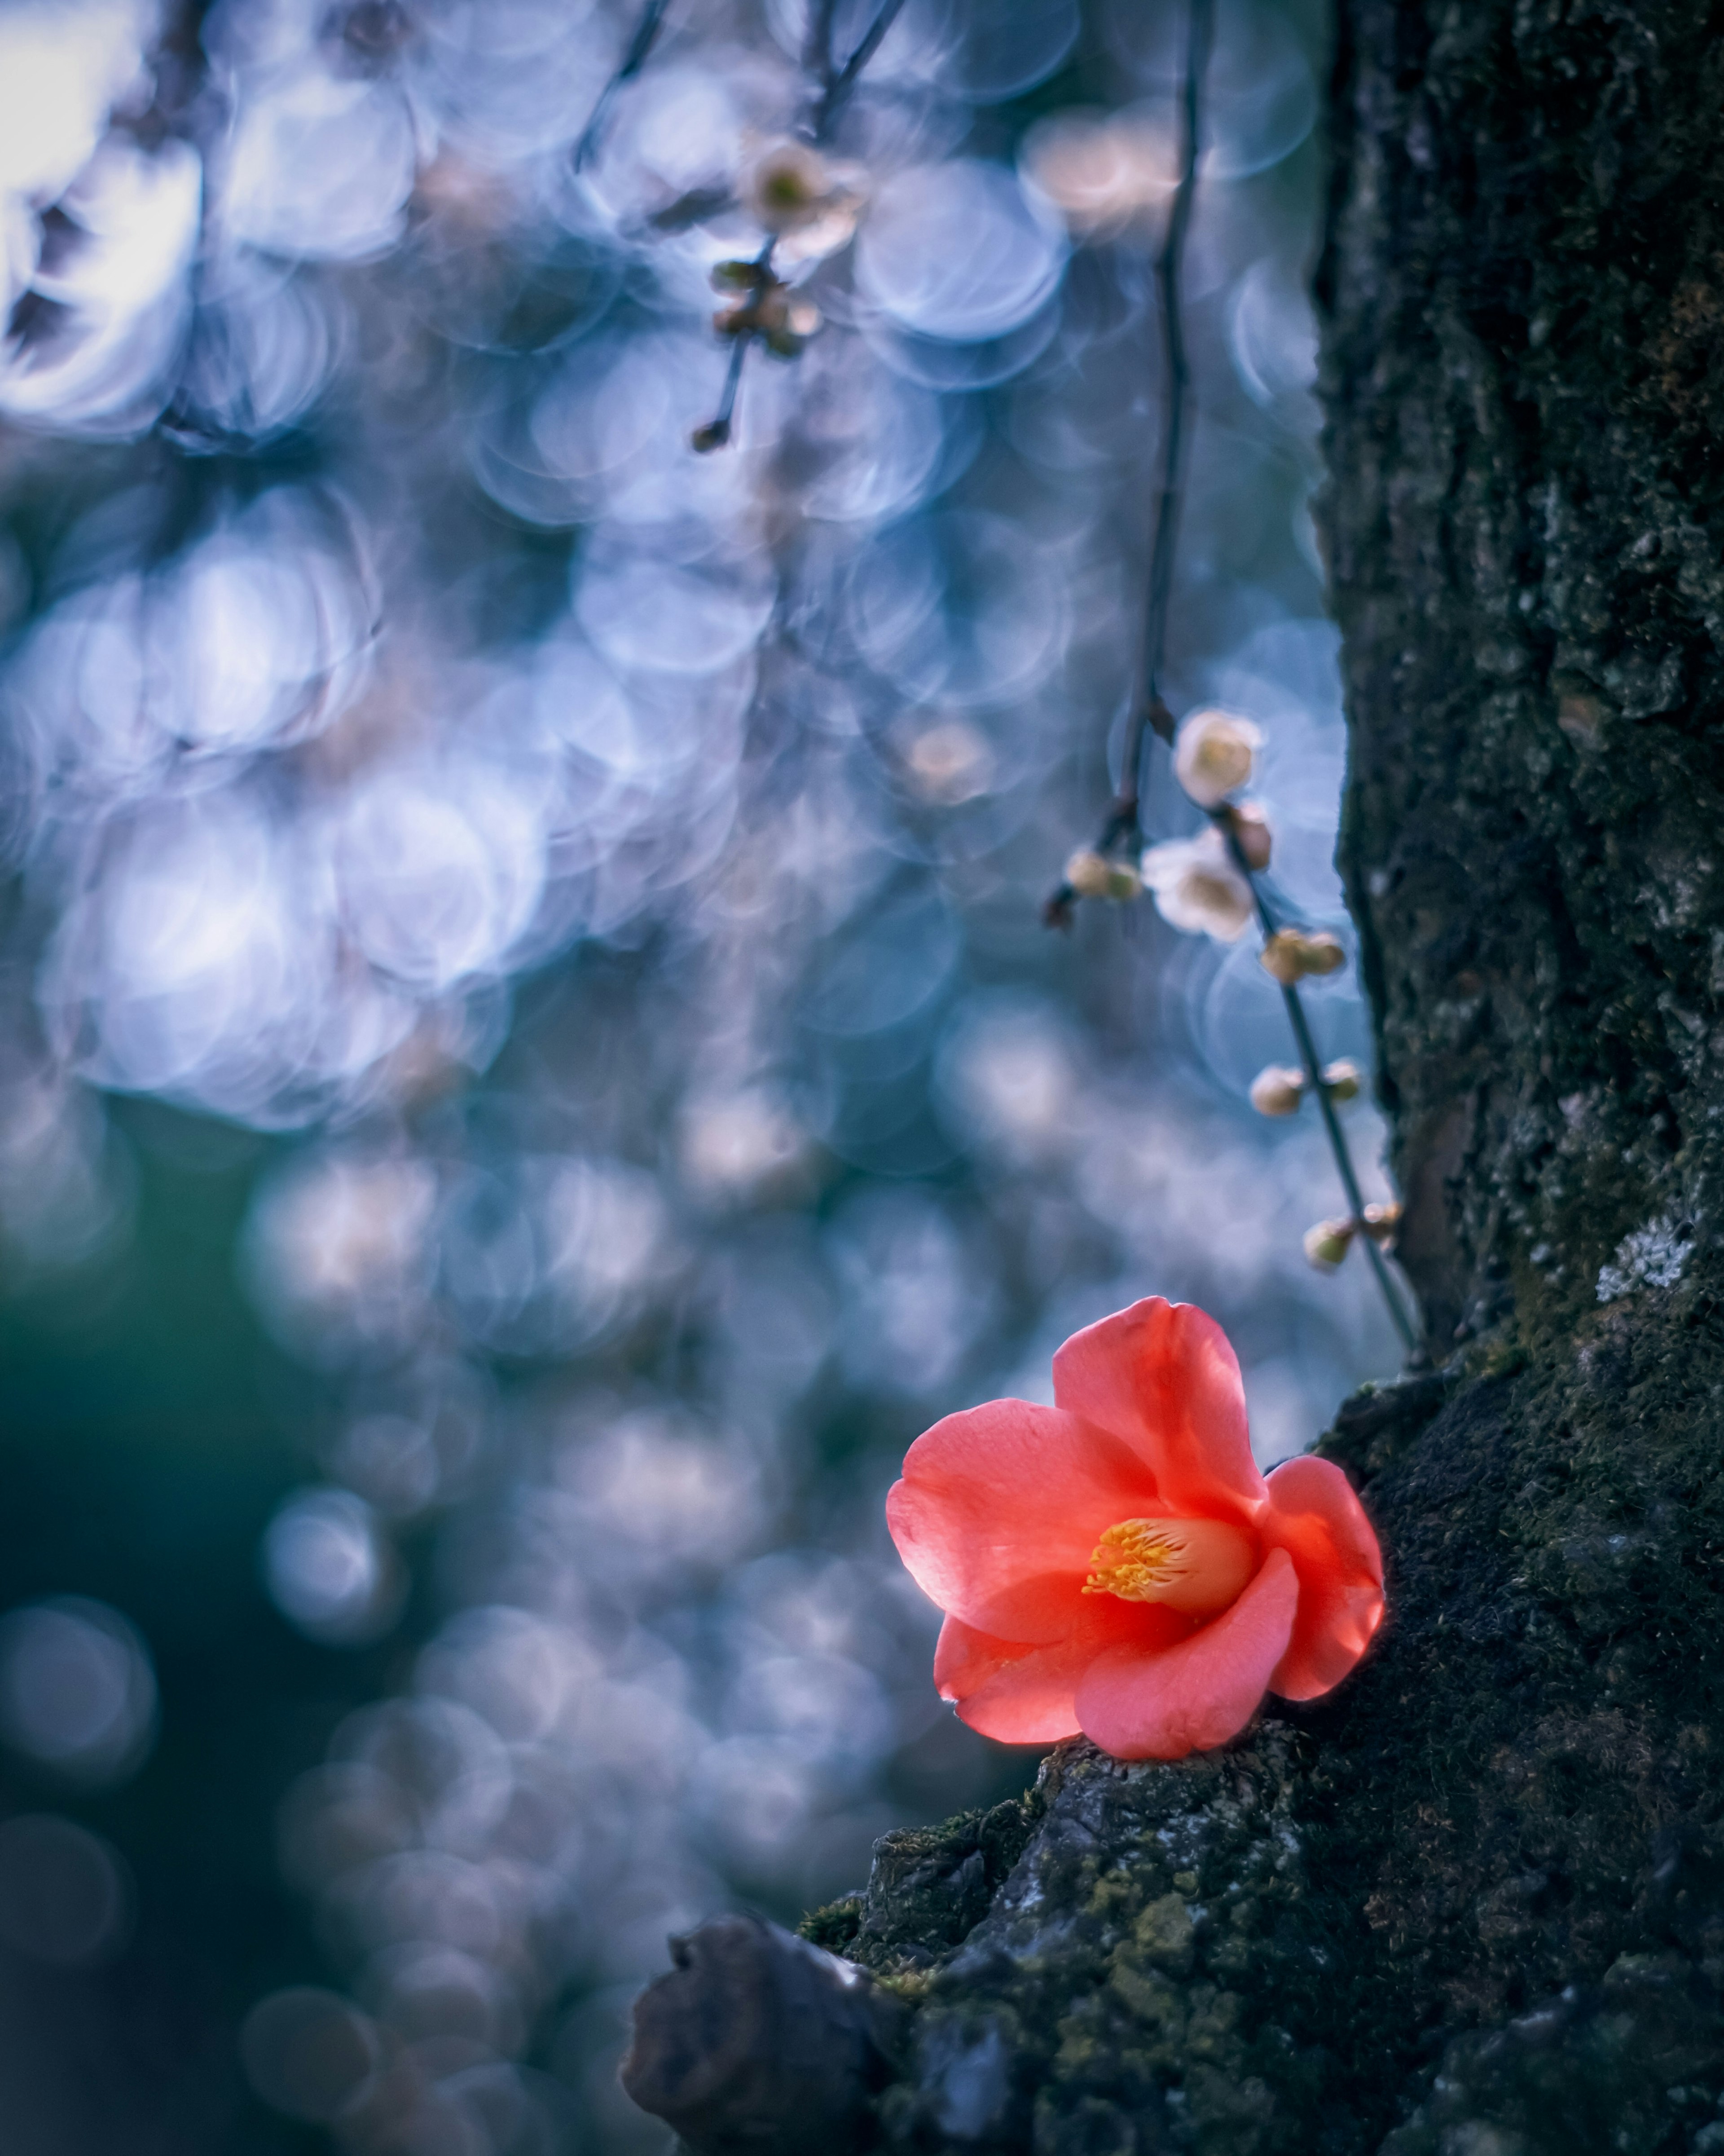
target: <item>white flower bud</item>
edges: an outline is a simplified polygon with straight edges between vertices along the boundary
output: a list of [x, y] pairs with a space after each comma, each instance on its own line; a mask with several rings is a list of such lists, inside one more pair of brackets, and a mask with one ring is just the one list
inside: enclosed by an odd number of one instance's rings
[[1179, 728], [1175, 744], [1173, 762], [1175, 776], [1191, 798], [1205, 808], [1214, 808], [1250, 779], [1256, 751], [1263, 741], [1260, 731], [1250, 721], [1218, 709], [1205, 709], [1187, 717]]
[[1232, 829], [1245, 860], [1252, 870], [1260, 872], [1270, 867], [1272, 852], [1272, 834], [1261, 805], [1252, 801], [1234, 804], [1231, 812]]
[[1260, 1072], [1251, 1085], [1249, 1096], [1253, 1107], [1265, 1116], [1285, 1116], [1296, 1113], [1301, 1106], [1306, 1086], [1303, 1072], [1295, 1067], [1270, 1065]]
[[1189, 932], [1205, 932], [1224, 942], [1235, 942], [1249, 924], [1255, 911], [1250, 886], [1232, 863], [1220, 834], [1212, 827], [1193, 839], [1162, 842], [1146, 850], [1142, 860], [1142, 880], [1153, 894], [1157, 910], [1172, 926]]
[[1362, 1218], [1366, 1233], [1381, 1245], [1392, 1241], [1400, 1223], [1403, 1209], [1398, 1201], [1369, 1204], [1364, 1208]]
[[1357, 1064], [1348, 1059], [1339, 1059], [1327, 1065], [1322, 1072], [1324, 1086], [1331, 1099], [1337, 1103], [1349, 1101], [1357, 1097], [1362, 1089], [1362, 1075]]
[[1355, 1232], [1355, 1223], [1342, 1217], [1320, 1222], [1306, 1231], [1302, 1241], [1306, 1260], [1317, 1269], [1328, 1270], [1337, 1266], [1346, 1256]]
[[1137, 872], [1128, 865], [1114, 862], [1091, 850], [1079, 850], [1071, 855], [1065, 869], [1065, 880], [1077, 896], [1085, 898], [1128, 901], [1140, 896], [1143, 886]]
[[1308, 975], [1321, 976], [1334, 973], [1345, 963], [1345, 951], [1338, 938], [1326, 930], [1310, 933], [1289, 927], [1277, 932], [1266, 941], [1260, 957], [1264, 968], [1283, 986], [1290, 987]]

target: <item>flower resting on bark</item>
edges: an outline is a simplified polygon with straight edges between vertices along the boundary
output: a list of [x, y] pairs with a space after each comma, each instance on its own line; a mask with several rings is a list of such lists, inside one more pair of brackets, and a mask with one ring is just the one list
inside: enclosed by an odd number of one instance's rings
[[1339, 1467], [1308, 1456], [1285, 1461], [1265, 1479], [1252, 1458], [1238, 1363], [1219, 1326], [1196, 1307], [1151, 1297], [1075, 1335], [1054, 1355], [1054, 1407], [1002, 1399], [949, 1416], [916, 1440], [887, 1501], [888, 1526], [911, 1576], [947, 1614], [934, 1659], [936, 1686], [969, 1725], [998, 1741], [1044, 1743], [1082, 1732], [1114, 1757], [1172, 1758], [1224, 1743], [1244, 1728], [1269, 1691], [1300, 1701], [1326, 1693], [1357, 1665], [1383, 1614], [1381, 1559], [1374, 1532]]

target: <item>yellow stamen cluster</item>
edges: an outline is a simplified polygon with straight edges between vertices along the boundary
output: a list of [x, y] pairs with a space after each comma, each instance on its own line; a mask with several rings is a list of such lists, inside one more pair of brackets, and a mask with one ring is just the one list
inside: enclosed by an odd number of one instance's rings
[[1138, 1517], [1118, 1522], [1105, 1531], [1090, 1560], [1094, 1568], [1081, 1592], [1112, 1594], [1124, 1600], [1159, 1602], [1192, 1614], [1212, 1614], [1234, 1602], [1255, 1569], [1256, 1548], [1245, 1530], [1218, 1521]]
[[1106, 1529], [1090, 1560], [1098, 1569], [1090, 1574], [1082, 1591], [1086, 1594], [1111, 1593], [1126, 1599], [1149, 1599], [1178, 1575], [1180, 1546], [1167, 1522], [1131, 1519]]

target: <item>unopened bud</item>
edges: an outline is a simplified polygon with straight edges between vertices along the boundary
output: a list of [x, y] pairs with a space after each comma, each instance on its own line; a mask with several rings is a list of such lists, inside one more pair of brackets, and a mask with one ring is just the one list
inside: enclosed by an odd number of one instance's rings
[[794, 357], [820, 326], [820, 313], [811, 302], [793, 294], [787, 284], [750, 263], [721, 263], [712, 275], [718, 289], [739, 289], [743, 295], [715, 314], [712, 325], [720, 336], [737, 338], [758, 336], [771, 351], [780, 357]]
[[1253, 870], [1260, 872], [1270, 867], [1272, 852], [1272, 834], [1261, 805], [1252, 801], [1234, 804], [1229, 813], [1231, 827], [1245, 861]]
[[780, 316], [763, 320], [761, 334], [768, 349], [778, 357], [788, 358], [798, 356], [807, 341], [819, 330], [822, 318], [817, 307], [805, 300], [786, 300]]
[[1207, 709], [1189, 716], [1180, 726], [1176, 740], [1173, 758], [1175, 776], [1189, 797], [1204, 808], [1213, 808], [1249, 781], [1262, 735], [1250, 721], [1218, 709]]
[[726, 445], [730, 442], [731, 432], [731, 423], [726, 419], [716, 419], [695, 429], [690, 437], [690, 445], [697, 453], [708, 454]]
[[1140, 896], [1143, 885], [1137, 871], [1127, 865], [1116, 863], [1090, 850], [1080, 850], [1072, 854], [1065, 868], [1065, 880], [1075, 893], [1084, 898], [1128, 901]]
[[1295, 1067], [1269, 1065], [1254, 1080], [1249, 1094], [1253, 1107], [1265, 1116], [1284, 1116], [1294, 1114], [1301, 1106], [1305, 1089], [1304, 1074]]
[[1326, 1066], [1322, 1074], [1324, 1086], [1331, 1099], [1337, 1103], [1349, 1101], [1357, 1097], [1362, 1089], [1362, 1075], [1357, 1065], [1349, 1059], [1340, 1059]]
[[1355, 1224], [1347, 1219], [1332, 1219], [1318, 1223], [1306, 1232], [1303, 1240], [1304, 1251], [1309, 1263], [1320, 1269], [1333, 1269], [1346, 1257], [1355, 1232]]
[[1262, 966], [1283, 986], [1291, 987], [1306, 976], [1331, 974], [1345, 963], [1345, 951], [1338, 938], [1326, 930], [1310, 933], [1289, 927], [1277, 932], [1267, 940], [1260, 956]]
[[1380, 1245], [1392, 1241], [1400, 1223], [1403, 1209], [1399, 1202], [1367, 1204], [1364, 1209], [1362, 1217], [1365, 1231]]

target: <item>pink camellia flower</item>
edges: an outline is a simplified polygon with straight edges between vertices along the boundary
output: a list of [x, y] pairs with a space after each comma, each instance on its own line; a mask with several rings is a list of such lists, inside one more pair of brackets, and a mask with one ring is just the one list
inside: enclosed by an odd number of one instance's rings
[[1152, 1297], [1076, 1333], [1054, 1357], [1054, 1407], [1002, 1399], [948, 1416], [916, 1440], [887, 1501], [887, 1520], [900, 1553], [916, 1583], [947, 1613], [934, 1658], [936, 1688], [972, 1727], [1003, 1742], [1047, 1743], [1081, 1732], [1115, 1757], [1171, 1759], [1224, 1743], [1243, 1729], [1269, 1691], [1300, 1701], [1329, 1691], [1358, 1661], [1383, 1615], [1381, 1556], [1374, 1532], [1339, 1467], [1313, 1457], [1293, 1458], [1263, 1477], [1251, 1455], [1239, 1364], [1221, 1328], [1201, 1310]]

